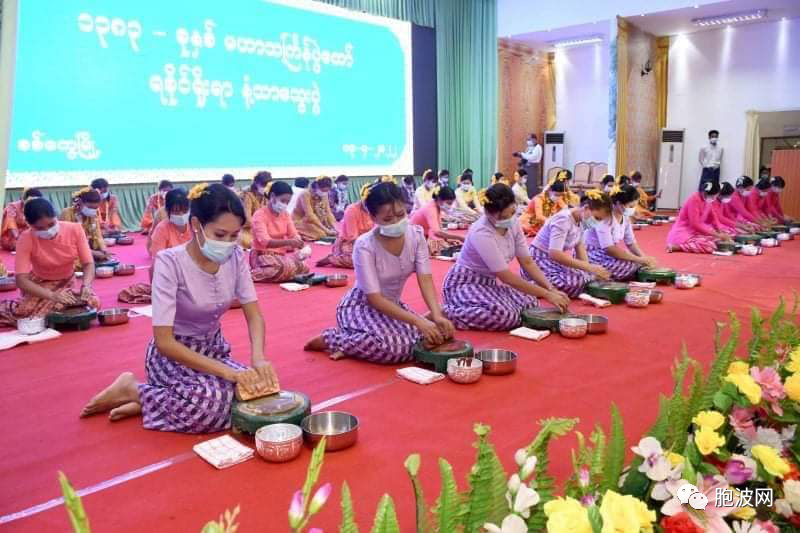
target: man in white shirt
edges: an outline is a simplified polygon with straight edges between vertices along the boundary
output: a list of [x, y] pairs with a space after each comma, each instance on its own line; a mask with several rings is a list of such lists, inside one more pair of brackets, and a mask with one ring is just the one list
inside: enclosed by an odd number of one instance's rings
[[535, 133], [531, 133], [526, 142], [528, 146], [524, 152], [515, 152], [513, 155], [520, 158], [520, 168], [525, 170], [527, 177], [526, 181], [528, 198], [531, 198], [538, 193], [538, 180], [540, 175], [539, 168], [542, 157], [542, 147], [538, 143], [537, 137]]
[[716, 130], [710, 130], [708, 134], [709, 140], [709, 145], [700, 149], [699, 156], [699, 160], [702, 170], [700, 184], [711, 181], [719, 185], [720, 175], [720, 169], [723, 156], [723, 149], [718, 144], [719, 132]]
[[296, 178], [292, 186], [292, 197], [289, 203], [287, 210], [288, 214], [292, 214], [297, 203], [300, 195], [309, 185], [309, 179], [305, 178]]

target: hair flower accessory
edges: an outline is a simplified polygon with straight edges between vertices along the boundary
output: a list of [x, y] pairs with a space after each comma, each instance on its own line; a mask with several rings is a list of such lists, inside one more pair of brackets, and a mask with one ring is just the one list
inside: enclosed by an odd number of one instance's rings
[[478, 199], [481, 205], [485, 206], [489, 203], [489, 199], [487, 193], [487, 189], [482, 189], [482, 190], [478, 192]]
[[604, 195], [601, 191], [592, 189], [587, 191], [586, 194], [587, 197], [592, 200], [603, 200]]
[[395, 177], [391, 175], [385, 175], [381, 177], [380, 182], [388, 182], [392, 183], [397, 184]]
[[321, 176], [317, 176], [314, 181], [316, 183], [320, 182], [324, 180], [328, 180], [330, 179], [329, 177], [324, 175], [319, 175]]
[[189, 192], [187, 196], [188, 200], [195, 200], [200, 198], [206, 191], [208, 187], [208, 183], [203, 183], [194, 186]]
[[86, 193], [94, 191], [93, 190], [90, 186], [86, 186], [82, 188], [75, 192], [71, 195], [73, 199], [77, 198]]
[[556, 181], [568, 181], [568, 175], [566, 170], [560, 170], [556, 177]]
[[362, 201], [365, 201], [368, 195], [371, 188], [374, 184], [375, 183], [367, 183], [361, 187], [360, 192], [360, 197]]

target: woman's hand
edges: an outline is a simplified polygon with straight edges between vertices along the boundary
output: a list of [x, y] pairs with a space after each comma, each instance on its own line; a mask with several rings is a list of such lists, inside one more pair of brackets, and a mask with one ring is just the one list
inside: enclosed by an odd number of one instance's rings
[[565, 294], [558, 291], [552, 290], [554, 291], [549, 291], [545, 297], [545, 299], [557, 307], [562, 313], [567, 311], [570, 301], [569, 297]]
[[658, 264], [655, 258], [650, 256], [644, 256], [642, 257], [641, 258], [641, 263], [645, 266], [652, 269], [657, 268]]
[[87, 302], [94, 297], [94, 293], [93, 289], [89, 286], [83, 286], [80, 293], [80, 299], [84, 301], [85, 302]]
[[108, 255], [105, 251], [99, 250], [94, 250], [96, 251], [92, 251], [92, 255], [95, 261], [99, 261], [102, 262], [107, 260], [108, 259]]
[[289, 239], [287, 242], [287, 247], [295, 249], [302, 249], [305, 245], [301, 239]]
[[52, 292], [51, 300], [63, 305], [67, 306], [71, 306], [78, 305], [80, 302], [71, 290], [66, 289], [56, 292]]
[[609, 280], [611, 277], [610, 273], [603, 267], [599, 265], [594, 264], [590, 264], [588, 271], [594, 275], [598, 278], [602, 280]]
[[420, 330], [427, 345], [432, 346], [438, 346], [444, 343], [444, 339], [442, 333], [437, 325], [433, 322], [424, 318], [420, 318], [416, 325], [419, 330]]
[[328, 236], [332, 237], [336, 237], [337, 235], [337, 231], [334, 229], [328, 229], [327, 232]]
[[251, 393], [258, 389], [258, 385], [260, 378], [258, 373], [255, 369], [240, 370], [238, 371], [234, 370], [230, 380], [236, 384], [242, 386], [246, 391]]
[[278, 387], [278, 384], [275, 379], [276, 375], [270, 362], [262, 359], [254, 359], [252, 363], [253, 368], [256, 372], [259, 378], [259, 381], [271, 389]]
[[455, 331], [454, 326], [451, 321], [442, 315], [441, 314], [431, 315], [431, 320], [438, 328], [445, 340], [448, 340], [453, 338]]

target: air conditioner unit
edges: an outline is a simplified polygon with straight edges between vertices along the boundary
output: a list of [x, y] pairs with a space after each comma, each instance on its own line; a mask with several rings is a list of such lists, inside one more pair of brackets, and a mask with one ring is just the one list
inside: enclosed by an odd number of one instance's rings
[[543, 182], [541, 186], [544, 186], [550, 169], [554, 167], [564, 168], [565, 132], [551, 131], [545, 131], [544, 138], [543, 170], [542, 175]]
[[663, 209], [680, 209], [680, 203], [683, 162], [684, 136], [685, 130], [662, 129], [656, 185], [657, 190], [661, 190], [661, 195], [657, 202], [657, 207]]

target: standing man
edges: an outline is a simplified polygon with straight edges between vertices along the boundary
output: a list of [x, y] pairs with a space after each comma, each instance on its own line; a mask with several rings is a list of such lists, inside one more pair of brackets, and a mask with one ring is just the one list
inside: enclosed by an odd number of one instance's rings
[[520, 168], [525, 170], [527, 177], [527, 192], [529, 199], [538, 194], [539, 188], [538, 182], [540, 174], [539, 168], [542, 157], [542, 147], [538, 144], [538, 140], [535, 133], [531, 133], [527, 141], [527, 147], [525, 152], [516, 152], [512, 155], [520, 158]]
[[709, 145], [702, 148], [699, 153], [699, 160], [702, 170], [700, 183], [702, 184], [708, 181], [711, 181], [719, 186], [720, 174], [720, 169], [723, 156], [723, 148], [719, 147], [718, 143], [719, 133], [717, 130], [710, 130], [708, 134], [709, 141]]

